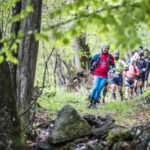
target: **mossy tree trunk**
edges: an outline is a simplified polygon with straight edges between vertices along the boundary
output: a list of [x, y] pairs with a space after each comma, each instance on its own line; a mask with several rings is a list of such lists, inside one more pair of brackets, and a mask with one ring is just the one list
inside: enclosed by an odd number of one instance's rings
[[[17, 104], [17, 100], [15, 95], [15, 91], [12, 86], [11, 79], [11, 77], [8, 62], [4, 61], [0, 65], [0, 150], [11, 150], [9, 149], [16, 150], [24, 150], [25, 148], [25, 137], [22, 128], [20, 118], [18, 114]], [[0, 29], [0, 39], [2, 38], [2, 34]], [[0, 43], [0, 50], [2, 47], [2, 43]]]
[[91, 57], [89, 46], [86, 44], [86, 38], [85, 34], [81, 34], [83, 35], [80, 35], [79, 39], [80, 49], [80, 58], [81, 66], [83, 69], [87, 69], [88, 71], [89, 67], [89, 64]]
[[[32, 94], [34, 82], [36, 65], [37, 57], [39, 42], [35, 40], [35, 38], [33, 35], [29, 38], [24, 38], [19, 46], [18, 58], [19, 62], [17, 76], [17, 86], [18, 84], [17, 91], [17, 99], [20, 111], [20, 112], [24, 112], [25, 109], [30, 105], [32, 98]], [[35, 12], [29, 13], [29, 15], [27, 17], [22, 20], [21, 19], [20, 30], [21, 30], [25, 33], [27, 33], [29, 31], [33, 31], [38, 30], [36, 31], [40, 32], [41, 22], [42, 2], [42, 0], [31, 0], [31, 6], [33, 7], [34, 11]], [[23, 124], [24, 124], [28, 123], [30, 112], [27, 112], [22, 118]], [[27, 0], [22, 0], [22, 10], [25, 9], [27, 4]]]
[[88, 71], [89, 67], [89, 62], [91, 58], [90, 50], [88, 45], [86, 43], [86, 38], [85, 34], [82, 34], [78, 37], [74, 38], [73, 44], [74, 50], [74, 57], [75, 65], [78, 70], [83, 69], [87, 69]]

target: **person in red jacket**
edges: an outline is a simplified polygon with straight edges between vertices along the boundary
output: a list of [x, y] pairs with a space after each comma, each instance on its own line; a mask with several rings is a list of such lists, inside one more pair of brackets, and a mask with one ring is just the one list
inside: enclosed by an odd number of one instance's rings
[[131, 61], [128, 67], [128, 70], [123, 72], [125, 73], [124, 74], [126, 78], [125, 84], [126, 88], [126, 95], [125, 93], [127, 99], [129, 95], [129, 90], [131, 94], [131, 97], [133, 97], [133, 91], [135, 79], [136, 76], [139, 76], [139, 70], [135, 64], [134, 65], [135, 61], [134, 59], [131, 59]]
[[94, 87], [91, 93], [90, 98], [90, 103], [86, 106], [89, 108], [96, 108], [96, 103], [100, 96], [101, 91], [107, 79], [108, 73], [110, 66], [110, 65], [114, 68], [114, 72], [115, 70], [114, 57], [110, 54], [108, 53], [110, 46], [109, 44], [105, 42], [104, 44], [103, 42], [102, 49], [101, 53], [98, 54], [93, 57], [90, 63], [90, 70], [94, 72]]

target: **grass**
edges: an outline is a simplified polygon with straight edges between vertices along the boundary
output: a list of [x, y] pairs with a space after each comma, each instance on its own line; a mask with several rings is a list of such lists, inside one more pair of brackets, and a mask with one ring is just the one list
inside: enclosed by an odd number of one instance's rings
[[[138, 112], [143, 109], [138, 105], [140, 100], [146, 96], [150, 95], [150, 89], [141, 96], [139, 96], [133, 99], [124, 100], [123, 102], [119, 101], [107, 101], [106, 99], [106, 104], [97, 104], [97, 109], [90, 109], [86, 108], [86, 106], [88, 102], [87, 97], [87, 93], [85, 92], [77, 92], [79, 93], [70, 92], [63, 90], [63, 91], [60, 89], [55, 90], [51, 89], [46, 89], [45, 88], [44, 93], [38, 100], [38, 104], [39, 103], [41, 107], [47, 110], [48, 114], [55, 114], [64, 106], [69, 104], [70, 105], [74, 107], [81, 115], [88, 114], [92, 114], [97, 115], [95, 116], [109, 114], [113, 116], [118, 124], [128, 126], [136, 125], [141, 123], [141, 120], [137, 119], [136, 118]], [[150, 114], [150, 113], [149, 109], [145, 109], [149, 112], [145, 112]], [[141, 118], [145, 116], [145, 114], [142, 115]]]

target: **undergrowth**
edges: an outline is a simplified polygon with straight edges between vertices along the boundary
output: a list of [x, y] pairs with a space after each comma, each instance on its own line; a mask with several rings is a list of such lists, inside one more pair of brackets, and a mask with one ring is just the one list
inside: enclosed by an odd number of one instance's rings
[[139, 105], [139, 101], [146, 96], [150, 95], [150, 90], [149, 90], [146, 92], [144, 94], [132, 99], [128, 99], [123, 101], [122, 102], [118, 100], [116, 101], [106, 100], [106, 104], [97, 104], [97, 109], [90, 109], [86, 108], [86, 106], [88, 102], [87, 97], [87, 93], [85, 92], [69, 92], [65, 90], [57, 89], [58, 90], [50, 89], [45, 89], [42, 95], [38, 100], [38, 104], [42, 107], [38, 109], [43, 109], [43, 108], [50, 114], [56, 115], [59, 110], [64, 106], [66, 105], [70, 105], [74, 107], [81, 115], [88, 114], [93, 114], [97, 116], [100, 115], [104, 115], [109, 114], [113, 116], [118, 123], [118, 124], [122, 124], [128, 126], [138, 124], [140, 124], [140, 122], [132, 116], [136, 116], [138, 112], [138, 111], [142, 109]]

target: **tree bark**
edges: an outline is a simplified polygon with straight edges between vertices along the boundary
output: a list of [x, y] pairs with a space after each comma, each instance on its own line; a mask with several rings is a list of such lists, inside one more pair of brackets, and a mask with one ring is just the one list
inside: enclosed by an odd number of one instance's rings
[[[11, 63], [10, 61], [9, 66], [11, 74], [12, 83], [13, 87], [15, 90], [15, 94], [17, 97], [17, 64]], [[14, 16], [20, 13], [21, 11], [21, 1], [20, 1], [16, 3], [15, 4], [15, 5], [12, 10], [12, 16]], [[11, 33], [15, 33], [16, 37], [18, 33], [18, 32], [20, 29], [20, 21], [16, 22], [13, 22], [11, 28]], [[12, 56], [16, 58], [18, 58], [18, 49], [17, 47], [17, 51], [16, 53], [12, 51]]]
[[57, 73], [59, 81], [59, 86], [64, 86], [66, 84], [65, 77], [64, 69], [62, 63], [60, 59], [60, 57], [57, 53]]
[[75, 66], [79, 71], [81, 68], [80, 55], [80, 50], [79, 39], [78, 38], [74, 38], [73, 40], [73, 44], [74, 58]]
[[89, 46], [86, 44], [86, 39], [85, 34], [81, 34], [83, 35], [80, 35], [79, 39], [80, 51], [80, 58], [81, 66], [83, 69], [87, 69], [88, 71], [89, 67], [89, 64], [91, 57]]
[[148, 32], [148, 49], [150, 52], [150, 29]]
[[57, 67], [57, 53], [55, 51], [54, 56], [55, 60], [53, 66], [53, 78], [54, 86], [56, 89], [56, 75], [55, 75]]
[[[22, 128], [20, 118], [18, 114], [17, 103], [17, 101], [14, 90], [12, 86], [11, 77], [8, 63], [5, 61], [3, 61], [0, 65], [0, 149], [2, 150], [6, 150], [10, 149], [15, 150], [24, 150], [25, 148], [25, 137]], [[0, 39], [2, 38], [1, 27], [0, 29]], [[2, 43], [0, 43], [0, 50], [2, 47]]]
[[[37, 57], [39, 42], [35, 40], [34, 36], [29, 37], [31, 38], [24, 38], [19, 46], [19, 51], [18, 56], [19, 62], [17, 76], [18, 87], [17, 92], [17, 99], [20, 110], [20, 112], [22, 112], [30, 105], [32, 98], [33, 85], [34, 85], [35, 72]], [[27, 17], [22, 20], [21, 21], [20, 29], [25, 33], [29, 32], [27, 31], [32, 31], [36, 30], [39, 32], [40, 32], [41, 20], [41, 14], [42, 4], [42, 0], [31, 0], [31, 6], [33, 7], [34, 11], [35, 12], [30, 13]], [[30, 112], [29, 112], [25, 114], [22, 119], [24, 124], [26, 124], [28, 121]], [[27, 0], [22, 0], [22, 10], [25, 9], [25, 8], [27, 4]]]
[[81, 68], [83, 69], [87, 69], [88, 71], [89, 67], [89, 62], [91, 58], [90, 50], [87, 44], [86, 43], [86, 39], [85, 34], [80, 35], [77, 39], [76, 37], [73, 41], [74, 53], [74, 55], [75, 65], [78, 70], [80, 70]]

